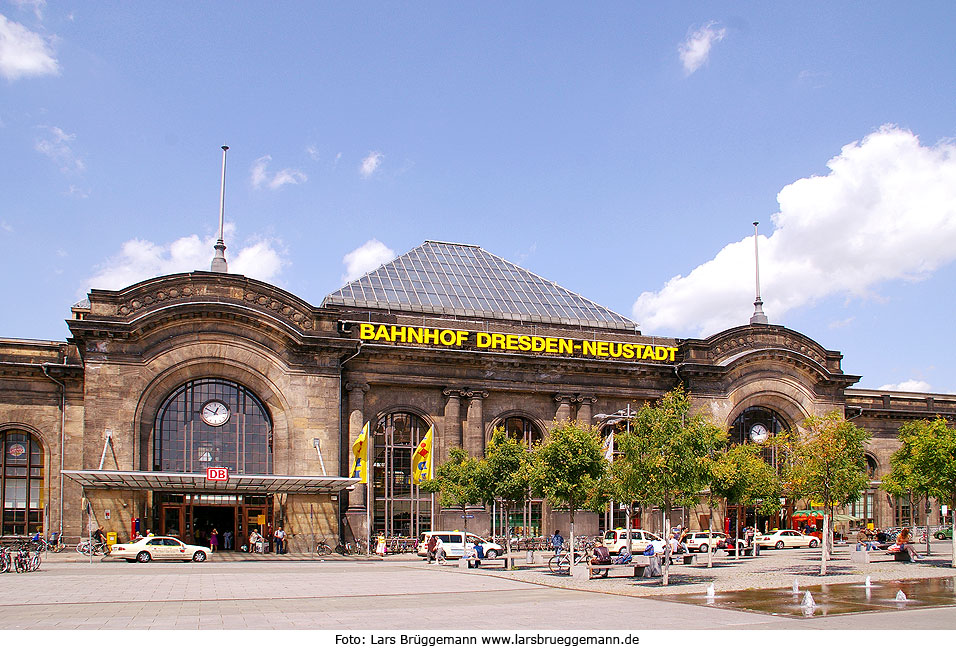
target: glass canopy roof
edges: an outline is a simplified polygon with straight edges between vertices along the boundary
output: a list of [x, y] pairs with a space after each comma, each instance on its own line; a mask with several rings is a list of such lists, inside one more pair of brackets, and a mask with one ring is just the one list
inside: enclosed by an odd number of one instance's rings
[[602, 306], [476, 246], [432, 241], [427, 242], [345, 286], [326, 297], [323, 306], [342, 306], [446, 314], [465, 317], [478, 317], [630, 330], [638, 328], [636, 323]]

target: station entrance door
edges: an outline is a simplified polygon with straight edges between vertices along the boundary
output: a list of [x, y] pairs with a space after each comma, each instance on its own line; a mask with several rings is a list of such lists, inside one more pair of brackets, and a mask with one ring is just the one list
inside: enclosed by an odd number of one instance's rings
[[[157, 493], [155, 503], [158, 509], [156, 522], [161, 534], [175, 536], [187, 543], [208, 546], [214, 528], [218, 535], [218, 546], [220, 550], [230, 549], [237, 550], [248, 543], [249, 533], [254, 529], [270, 538], [273, 525], [272, 495], [189, 494]], [[228, 531], [232, 537], [225, 536]]]

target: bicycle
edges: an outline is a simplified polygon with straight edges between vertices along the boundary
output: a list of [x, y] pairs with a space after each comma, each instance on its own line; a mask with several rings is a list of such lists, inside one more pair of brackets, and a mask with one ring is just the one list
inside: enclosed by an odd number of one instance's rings
[[[549, 560], [549, 569], [552, 574], [570, 574], [570, 551], [564, 549], [560, 555], [556, 554]], [[586, 562], [590, 557], [589, 553], [585, 550], [575, 549], [575, 564]]]
[[315, 554], [322, 556], [332, 554], [333, 548], [323, 540], [316, 543]]
[[40, 552], [61, 552], [66, 549], [59, 534], [55, 532], [51, 534], [50, 539], [45, 539], [38, 531], [31, 540], [35, 551]]
[[[102, 554], [107, 555], [109, 551], [109, 546], [104, 542], [99, 542], [97, 541], [92, 543], [92, 555], [97, 555]], [[88, 541], [80, 541], [76, 547], [76, 552], [85, 555], [91, 555], [90, 542]]]

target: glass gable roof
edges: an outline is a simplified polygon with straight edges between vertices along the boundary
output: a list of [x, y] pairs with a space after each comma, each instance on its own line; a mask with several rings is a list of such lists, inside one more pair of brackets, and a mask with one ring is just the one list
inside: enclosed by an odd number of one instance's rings
[[634, 330], [638, 325], [623, 316], [476, 246], [432, 241], [427, 241], [420, 246], [350, 283], [325, 298], [324, 307], [329, 305], [447, 314], [465, 317], [479, 317]]

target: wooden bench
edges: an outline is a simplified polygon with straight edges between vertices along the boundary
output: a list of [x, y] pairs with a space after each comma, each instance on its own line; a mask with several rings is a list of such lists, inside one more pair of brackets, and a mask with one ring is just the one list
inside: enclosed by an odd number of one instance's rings
[[650, 558], [645, 556], [634, 556], [631, 562], [624, 564], [594, 564], [592, 560], [589, 560], [586, 565], [588, 570], [588, 579], [608, 578], [612, 575], [628, 577], [639, 577], [639, 570], [650, 565]]
[[904, 551], [894, 551], [896, 552], [887, 551], [887, 554], [894, 557], [894, 561], [901, 562], [908, 562], [912, 561], [908, 552]]

